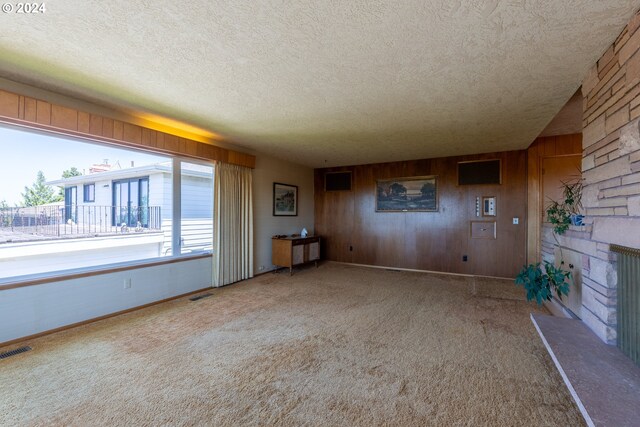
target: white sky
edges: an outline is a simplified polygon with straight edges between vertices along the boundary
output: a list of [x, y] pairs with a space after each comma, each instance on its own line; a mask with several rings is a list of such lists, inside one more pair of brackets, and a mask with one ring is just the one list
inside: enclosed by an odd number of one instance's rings
[[94, 164], [100, 164], [107, 158], [110, 164], [115, 164], [118, 160], [123, 168], [131, 167], [131, 160], [138, 166], [166, 161], [167, 157], [157, 156], [131, 150], [124, 150], [103, 145], [77, 141], [30, 131], [25, 131], [14, 128], [0, 126], [0, 201], [5, 200], [11, 206], [19, 204], [22, 199], [21, 194], [26, 186], [30, 186], [35, 182], [38, 170], [42, 170], [48, 181], [61, 178], [63, 171], [75, 166], [79, 171], [88, 174], [90, 167]]

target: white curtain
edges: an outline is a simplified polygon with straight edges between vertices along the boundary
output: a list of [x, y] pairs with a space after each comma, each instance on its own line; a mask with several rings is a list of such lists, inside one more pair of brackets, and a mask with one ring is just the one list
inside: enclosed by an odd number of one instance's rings
[[253, 277], [253, 221], [252, 198], [252, 169], [224, 163], [217, 163], [214, 168], [214, 227], [213, 286], [218, 287]]

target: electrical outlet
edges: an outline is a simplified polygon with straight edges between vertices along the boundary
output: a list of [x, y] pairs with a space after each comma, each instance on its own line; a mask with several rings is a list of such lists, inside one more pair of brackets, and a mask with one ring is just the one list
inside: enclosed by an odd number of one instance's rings
[[124, 289], [128, 289], [131, 288], [131, 278], [128, 278], [124, 279]]
[[519, 223], [519, 218], [517, 217], [513, 217], [513, 223], [514, 225], [518, 225]]
[[260, 266], [259, 267], [259, 271], [262, 271], [266, 268], [264, 267], [266, 266], [262, 265]]
[[463, 255], [462, 260], [463, 262], [467, 262], [468, 261], [468, 257], [467, 255]]

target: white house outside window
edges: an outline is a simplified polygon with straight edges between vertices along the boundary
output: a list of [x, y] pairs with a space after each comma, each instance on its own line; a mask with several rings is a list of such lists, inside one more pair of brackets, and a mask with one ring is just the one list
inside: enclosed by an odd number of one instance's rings
[[[168, 257], [210, 253], [212, 249], [213, 217], [213, 168], [212, 164], [181, 160], [172, 157], [7, 127], [0, 127], [0, 146], [6, 154], [1, 161], [0, 176], [0, 280], [27, 275], [37, 275]], [[173, 225], [174, 217], [180, 222]]]

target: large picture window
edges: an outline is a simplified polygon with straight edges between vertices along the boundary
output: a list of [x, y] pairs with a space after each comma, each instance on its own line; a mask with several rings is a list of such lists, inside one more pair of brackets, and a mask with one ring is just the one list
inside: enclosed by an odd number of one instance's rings
[[3, 126], [0, 130], [0, 146], [3, 150], [0, 172], [0, 282], [26, 276], [56, 274], [117, 264], [153, 260], [166, 257], [208, 253], [212, 251], [213, 206], [212, 202], [213, 166], [206, 163], [188, 162], [162, 155], [51, 134]]

